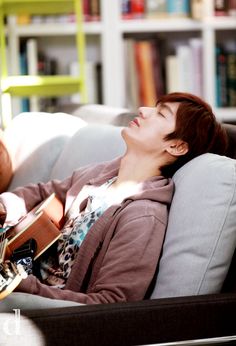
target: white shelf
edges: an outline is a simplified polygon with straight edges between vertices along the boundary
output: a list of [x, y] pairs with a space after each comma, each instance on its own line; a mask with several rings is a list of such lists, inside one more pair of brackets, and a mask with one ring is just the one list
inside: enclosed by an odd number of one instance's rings
[[163, 18], [159, 19], [153, 19], [131, 20], [124, 20], [120, 21], [119, 29], [124, 33], [131, 33], [154, 32], [162, 32], [175, 31], [173, 32], [180, 31], [194, 31], [202, 29], [202, 22], [197, 21], [190, 19], [184, 18], [166, 19]]
[[210, 28], [214, 30], [228, 30], [232, 29], [235, 30], [236, 28], [236, 18], [230, 17], [209, 17], [202, 21], [203, 25], [203, 29], [206, 28]]
[[[16, 32], [15, 30], [16, 35], [23, 37], [27, 37], [34, 36], [38, 37], [43, 36], [70, 36], [75, 35], [76, 31], [76, 25], [73, 23], [41, 23], [43, 24], [38, 24], [20, 25], [16, 27]], [[102, 32], [102, 24], [99, 22], [93, 22], [89, 23], [84, 23], [83, 27], [86, 34], [100, 35]]]

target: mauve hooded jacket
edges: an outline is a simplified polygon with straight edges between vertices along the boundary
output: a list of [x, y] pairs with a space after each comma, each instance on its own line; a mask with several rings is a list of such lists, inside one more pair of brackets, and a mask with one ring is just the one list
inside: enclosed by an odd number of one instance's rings
[[[125, 199], [119, 204], [109, 207], [93, 225], [86, 236], [78, 252], [69, 277], [63, 289], [43, 284], [35, 276], [30, 275], [20, 283], [16, 290], [55, 299], [69, 300], [85, 304], [92, 304], [134, 301], [142, 300], [154, 276], [161, 252], [167, 224], [168, 212], [173, 193], [173, 181], [158, 175], [143, 182], [138, 193]], [[16, 220], [54, 192], [64, 204], [66, 214], [74, 199], [85, 185], [100, 185], [118, 174], [120, 158], [112, 161], [85, 167], [77, 170], [68, 178], [63, 181], [53, 180], [47, 183], [32, 184], [25, 187], [18, 188], [12, 192], [7, 192], [0, 195], [0, 200], [5, 206], [7, 210], [7, 221]], [[86, 203], [86, 186], [80, 206], [81, 211]]]

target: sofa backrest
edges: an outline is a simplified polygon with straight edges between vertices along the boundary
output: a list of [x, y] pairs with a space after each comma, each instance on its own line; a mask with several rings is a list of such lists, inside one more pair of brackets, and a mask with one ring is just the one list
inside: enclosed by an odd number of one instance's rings
[[89, 124], [76, 132], [66, 144], [61, 152], [61, 153], [53, 167], [51, 172], [50, 179], [62, 179], [68, 176], [77, 168], [91, 164], [99, 163], [99, 162], [112, 160], [114, 158], [123, 154], [125, 150], [125, 145], [121, 135], [121, 127], [117, 127], [110, 125], [105, 125]]
[[4, 132], [4, 138], [12, 159], [13, 168], [14, 174], [8, 190], [11, 190], [18, 186], [22, 186], [29, 183], [35, 183], [40, 181], [45, 182], [49, 180], [52, 169], [67, 141], [69, 141], [72, 136], [83, 127], [87, 125], [83, 120], [68, 115], [63, 113], [52, 114], [44, 113], [22, 113], [15, 117], [11, 123]]
[[98, 125], [88, 124], [82, 119], [63, 113], [57, 113], [53, 114], [36, 112], [34, 113], [23, 113], [15, 117], [4, 133], [4, 137], [8, 149], [12, 156], [14, 174], [8, 190], [31, 183], [46, 182], [51, 179], [62, 179], [66, 177], [79, 167], [93, 163], [110, 160], [124, 153], [125, 147], [124, 143], [121, 137], [121, 127], [109, 125]]

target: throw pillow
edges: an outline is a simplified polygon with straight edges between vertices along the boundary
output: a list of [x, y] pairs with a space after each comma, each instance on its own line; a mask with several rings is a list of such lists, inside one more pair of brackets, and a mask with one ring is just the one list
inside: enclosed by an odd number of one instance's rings
[[175, 185], [175, 192], [170, 211], [167, 230], [155, 288], [150, 298], [155, 298], [216, 293], [220, 292], [222, 285], [227, 274], [236, 244], [236, 195], [235, 191], [236, 183], [236, 160], [212, 154], [204, 154], [192, 160], [175, 173], [173, 178]]

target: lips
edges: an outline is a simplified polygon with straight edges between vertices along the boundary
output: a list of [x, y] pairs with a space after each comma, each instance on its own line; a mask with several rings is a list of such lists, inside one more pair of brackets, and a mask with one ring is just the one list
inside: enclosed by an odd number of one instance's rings
[[131, 124], [135, 125], [139, 127], [140, 126], [138, 117], [135, 117], [131, 122]]

